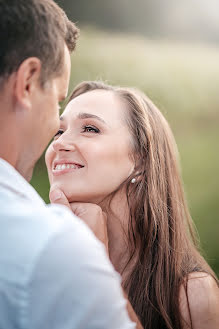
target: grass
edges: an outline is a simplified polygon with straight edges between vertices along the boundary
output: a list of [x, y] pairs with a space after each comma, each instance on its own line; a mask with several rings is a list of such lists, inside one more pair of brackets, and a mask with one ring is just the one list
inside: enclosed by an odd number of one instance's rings
[[[218, 171], [219, 167], [219, 155], [218, 148], [219, 132], [218, 128], [219, 118], [219, 48], [210, 48], [204, 45], [161, 42], [145, 39], [133, 35], [111, 34], [88, 28], [82, 28], [79, 44], [76, 52], [72, 57], [72, 73], [70, 85], [70, 90], [78, 83], [84, 80], [102, 79], [110, 83], [138, 87], [148, 94], [166, 116], [173, 130], [179, 149], [185, 189], [191, 212], [199, 233], [202, 244], [203, 251], [207, 259], [219, 276], [219, 252], [218, 241], [219, 223], [218, 219], [219, 209], [218, 191], [219, 185]], [[42, 157], [36, 168], [32, 183], [46, 201], [48, 202], [48, 192], [49, 186]]]

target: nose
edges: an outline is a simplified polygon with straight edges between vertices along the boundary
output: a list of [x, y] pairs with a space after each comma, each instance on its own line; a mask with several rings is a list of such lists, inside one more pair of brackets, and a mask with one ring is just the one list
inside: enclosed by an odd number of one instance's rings
[[60, 137], [52, 143], [52, 146], [54, 150], [56, 153], [61, 152], [66, 152], [73, 151], [75, 150], [75, 146], [74, 143], [69, 143], [65, 141]]

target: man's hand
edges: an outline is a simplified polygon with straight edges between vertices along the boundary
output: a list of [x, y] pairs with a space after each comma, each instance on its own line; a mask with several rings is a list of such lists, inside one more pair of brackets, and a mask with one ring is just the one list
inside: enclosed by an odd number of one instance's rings
[[59, 204], [63, 205], [67, 207], [71, 210], [70, 204], [69, 204], [68, 200], [65, 195], [59, 188], [54, 187], [53, 186], [50, 190], [49, 196], [50, 200], [51, 203], [55, 204]]
[[49, 195], [51, 203], [56, 203], [61, 204], [66, 206], [78, 217], [84, 221], [93, 232], [98, 239], [105, 245], [107, 253], [108, 255], [108, 245], [107, 222], [107, 216], [98, 205], [90, 203], [85, 203], [79, 202], [69, 203], [66, 197], [62, 191], [58, 189], [52, 189]]
[[107, 222], [107, 217], [106, 215], [98, 205], [90, 203], [85, 203], [73, 202], [75, 203], [70, 203], [71, 210], [72, 210], [74, 214], [83, 220], [89, 227], [93, 232], [98, 239], [105, 245], [107, 253], [108, 255], [108, 243]]

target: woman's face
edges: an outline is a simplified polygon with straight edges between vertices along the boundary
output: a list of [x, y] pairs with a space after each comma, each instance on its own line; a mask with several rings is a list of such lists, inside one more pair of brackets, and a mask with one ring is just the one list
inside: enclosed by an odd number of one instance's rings
[[134, 168], [134, 164], [130, 157], [131, 145], [131, 137], [125, 122], [125, 112], [124, 105], [112, 91], [96, 90], [78, 96], [69, 103], [66, 108], [60, 119], [60, 129], [54, 138], [46, 153], [46, 163], [49, 176], [50, 184], [59, 187], [65, 194], [70, 202], [77, 201], [99, 203], [112, 192], [116, 190], [121, 183], [131, 174]]

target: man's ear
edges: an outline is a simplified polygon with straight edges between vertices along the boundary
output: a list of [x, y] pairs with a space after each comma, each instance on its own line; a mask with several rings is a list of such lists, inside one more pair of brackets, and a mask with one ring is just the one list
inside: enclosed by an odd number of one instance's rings
[[14, 90], [14, 95], [16, 100], [21, 107], [26, 109], [30, 109], [32, 104], [31, 101], [33, 94], [37, 87], [38, 88], [39, 88], [40, 82], [41, 66], [41, 62], [38, 58], [34, 57], [30, 57], [23, 61], [19, 67], [16, 73], [16, 80]]

